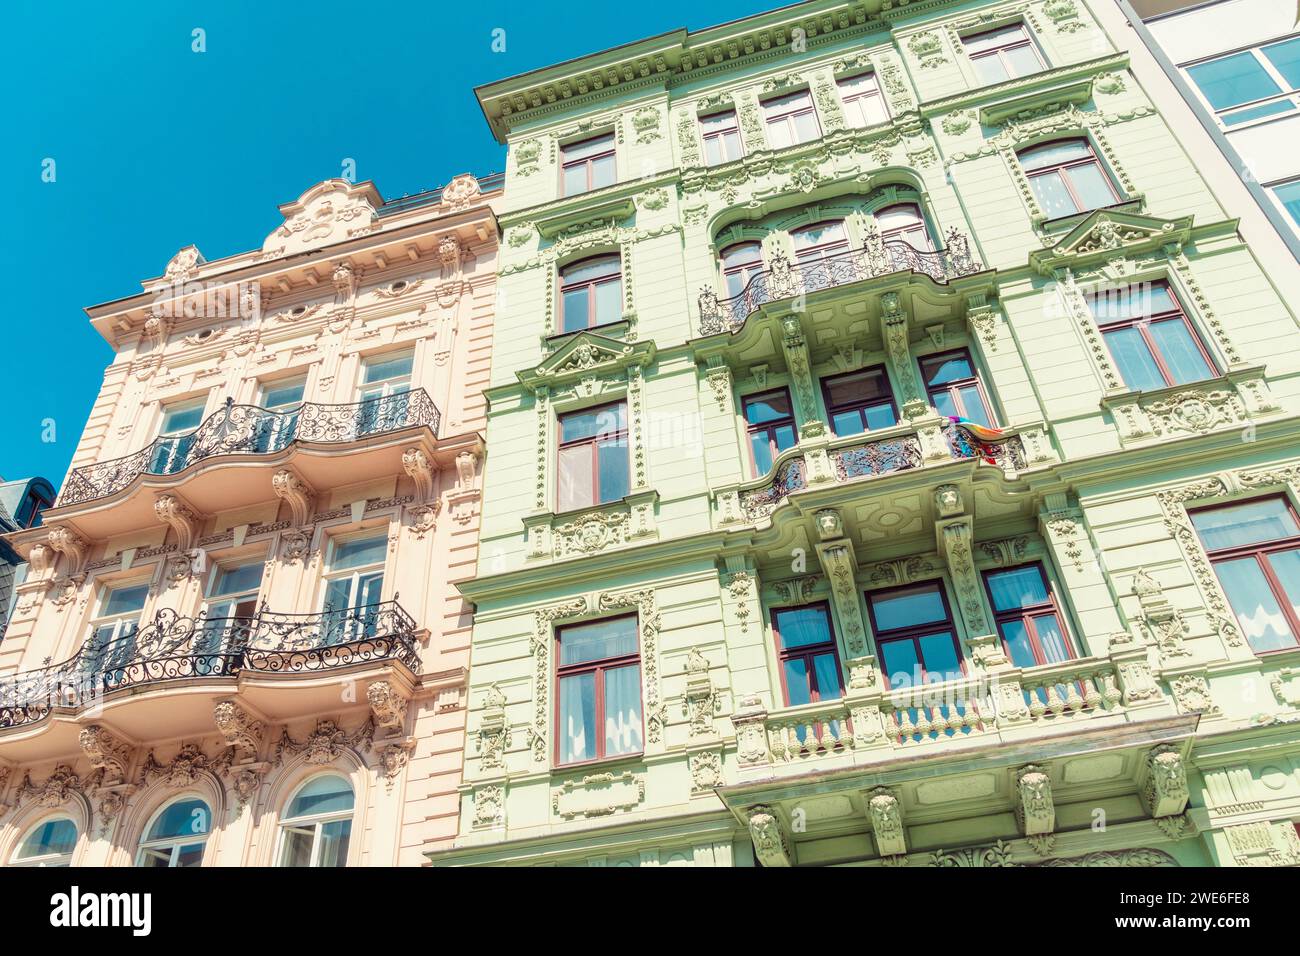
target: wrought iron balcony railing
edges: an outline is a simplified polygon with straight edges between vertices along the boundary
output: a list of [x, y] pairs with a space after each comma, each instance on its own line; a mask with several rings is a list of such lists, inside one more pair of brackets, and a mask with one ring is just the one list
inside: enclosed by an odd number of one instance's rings
[[971, 257], [968, 238], [954, 228], [948, 232], [946, 248], [937, 251], [919, 250], [904, 241], [884, 241], [878, 236], [870, 236], [861, 247], [821, 258], [792, 262], [782, 253], [773, 254], [768, 267], [758, 272], [740, 292], [728, 298], [719, 298], [707, 285], [699, 295], [700, 335], [705, 336], [739, 329], [750, 315], [769, 302], [779, 301], [875, 277], [908, 270], [928, 276], [937, 283], [945, 284], [952, 279], [981, 271], [983, 266]]
[[[920, 438], [914, 433], [879, 439], [867, 439], [831, 449], [829, 455], [837, 482], [853, 481], [922, 467], [925, 461]], [[788, 459], [777, 467], [768, 480], [757, 485], [742, 486], [737, 497], [743, 520], [756, 520], [769, 516], [791, 493], [806, 488], [808, 468], [803, 456]], [[1027, 467], [1023, 441], [1018, 435], [1011, 435], [998, 442], [979, 442], [958, 425], [949, 424], [942, 427], [943, 439], [952, 460], [980, 459], [1008, 471], [1018, 471]]]
[[395, 601], [309, 614], [281, 614], [264, 609], [251, 616], [235, 618], [182, 617], [172, 610], [159, 611], [151, 623], [130, 634], [99, 643], [90, 638], [75, 655], [61, 663], [0, 678], [0, 730], [41, 721], [53, 707], [81, 708], [118, 689], [177, 680], [236, 676], [242, 672], [271, 673], [303, 673], [327, 671], [360, 663], [399, 661], [415, 673], [420, 670], [415, 621]]
[[236, 405], [232, 398], [191, 433], [158, 438], [132, 455], [73, 469], [56, 504], [63, 506], [77, 504], [114, 494], [143, 474], [168, 475], [177, 473], [200, 461], [213, 456], [236, 454], [273, 454], [296, 442], [343, 443], [412, 426], [426, 425], [437, 435], [441, 414], [423, 388], [348, 404], [326, 404], [306, 402], [289, 411], [273, 411], [254, 405]]

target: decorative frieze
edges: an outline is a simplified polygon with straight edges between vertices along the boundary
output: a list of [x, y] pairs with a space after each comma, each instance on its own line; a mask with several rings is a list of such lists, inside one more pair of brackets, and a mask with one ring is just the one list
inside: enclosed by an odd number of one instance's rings
[[577, 780], [566, 780], [552, 791], [552, 812], [562, 820], [587, 819], [607, 816], [632, 810], [640, 805], [645, 795], [645, 775], [626, 770], [621, 773], [600, 773], [587, 775]]
[[304, 762], [313, 765], [327, 765], [335, 763], [347, 750], [359, 756], [370, 749], [374, 738], [375, 726], [373, 718], [368, 718], [360, 728], [351, 734], [347, 733], [333, 719], [320, 719], [311, 733], [302, 741], [295, 740], [286, 728], [277, 744], [272, 762], [275, 767], [281, 765], [286, 755], [301, 755]]

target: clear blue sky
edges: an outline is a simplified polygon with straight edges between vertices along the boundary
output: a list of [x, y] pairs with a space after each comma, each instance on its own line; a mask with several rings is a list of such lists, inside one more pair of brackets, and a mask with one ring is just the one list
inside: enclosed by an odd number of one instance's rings
[[[8, 195], [2, 211], [7, 312], [0, 366], [7, 406], [0, 415], [0, 474], [9, 480], [41, 474], [59, 486], [112, 353], [90, 325], [82, 308], [140, 291], [140, 280], [159, 275], [174, 252], [193, 242], [209, 260], [257, 247], [280, 220], [276, 208], [319, 180], [339, 176], [344, 158], [356, 159], [358, 180], [372, 179], [387, 199], [439, 185], [461, 171], [485, 173], [502, 169], [505, 151], [492, 140], [472, 92], [473, 86], [680, 27], [698, 29], [779, 6], [777, 0], [633, 3], [401, 3], [212, 0], [202, 3], [150, 0], [113, 3], [8, 0], [0, 40], [0, 72], [9, 112], [0, 158]], [[193, 29], [206, 30], [206, 53], [191, 52]], [[506, 52], [492, 52], [492, 30], [505, 29]], [[56, 182], [42, 182], [42, 162], [55, 159]], [[46, 418], [55, 422], [55, 442], [41, 440]], [[599, 12], [577, 24], [566, 12]]]

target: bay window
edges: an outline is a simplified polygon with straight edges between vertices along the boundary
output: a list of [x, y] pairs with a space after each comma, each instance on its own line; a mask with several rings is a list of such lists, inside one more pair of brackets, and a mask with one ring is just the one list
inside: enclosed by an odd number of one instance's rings
[[1074, 659], [1074, 655], [1062, 618], [1041, 565], [1035, 563], [1013, 568], [987, 571], [983, 574], [998, 631], [1008, 658], [1016, 667], [1032, 667]]
[[564, 512], [620, 500], [628, 494], [630, 489], [627, 410], [625, 401], [566, 414], [559, 416], [558, 484], [558, 511]]
[[879, 654], [881, 669], [890, 688], [898, 689], [934, 682], [961, 678], [964, 672], [963, 661], [949, 604], [941, 584], [932, 582], [868, 593], [868, 608]]
[[791, 400], [788, 391], [784, 388], [743, 398], [743, 407], [755, 476], [764, 475], [770, 471], [777, 456], [797, 443], [798, 437], [794, 422]]
[[1161, 281], [1102, 291], [1085, 297], [1126, 387], [1133, 390], [1155, 389], [1205, 380], [1217, 374], [1213, 361], [1167, 283]]
[[638, 625], [638, 617], [632, 615], [557, 628], [556, 637], [558, 732], [556, 738], [558, 764], [571, 764], [642, 752], [644, 748]]
[[1286, 497], [1278, 496], [1190, 511], [1190, 517], [1247, 641], [1257, 653], [1294, 648], [1300, 643], [1300, 521], [1293, 505]]
[[827, 606], [823, 603], [803, 607], [778, 609], [773, 612], [772, 625], [775, 638], [784, 696], [786, 706], [798, 706], [816, 701], [839, 699], [843, 693], [842, 672], [835, 638]]
[[822, 384], [824, 398], [832, 431], [839, 437], [890, 427], [898, 423], [897, 409], [886, 371], [882, 365], [865, 370], [825, 379]]
[[803, 90], [798, 92], [765, 100], [761, 104], [765, 118], [768, 142], [772, 148], [782, 148], [808, 142], [819, 137], [821, 132], [809, 91]]
[[621, 319], [623, 303], [620, 256], [608, 255], [583, 260], [567, 266], [560, 271], [561, 333], [567, 333], [617, 322]]
[[615, 142], [613, 132], [561, 146], [562, 196], [570, 196], [612, 185], [616, 182], [615, 153]]
[[1037, 200], [1047, 219], [1053, 219], [1109, 206], [1119, 202], [1121, 197], [1086, 139], [1079, 138], [1051, 142], [1018, 151], [1017, 156]]

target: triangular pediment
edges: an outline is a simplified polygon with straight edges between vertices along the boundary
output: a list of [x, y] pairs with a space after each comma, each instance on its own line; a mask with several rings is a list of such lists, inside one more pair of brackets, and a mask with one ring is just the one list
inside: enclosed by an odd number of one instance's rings
[[655, 349], [652, 342], [629, 342], [588, 331], [576, 333], [534, 369], [518, 372], [520, 382], [530, 388], [568, 381], [572, 379], [604, 374], [621, 370], [632, 364], [645, 365], [653, 359]]
[[1171, 220], [1118, 210], [1097, 210], [1078, 223], [1052, 246], [1030, 254], [1030, 261], [1040, 274], [1049, 275], [1059, 268], [1076, 266], [1099, 260], [1107, 260], [1157, 248], [1170, 244], [1180, 245], [1190, 240], [1193, 218], [1189, 216]]

